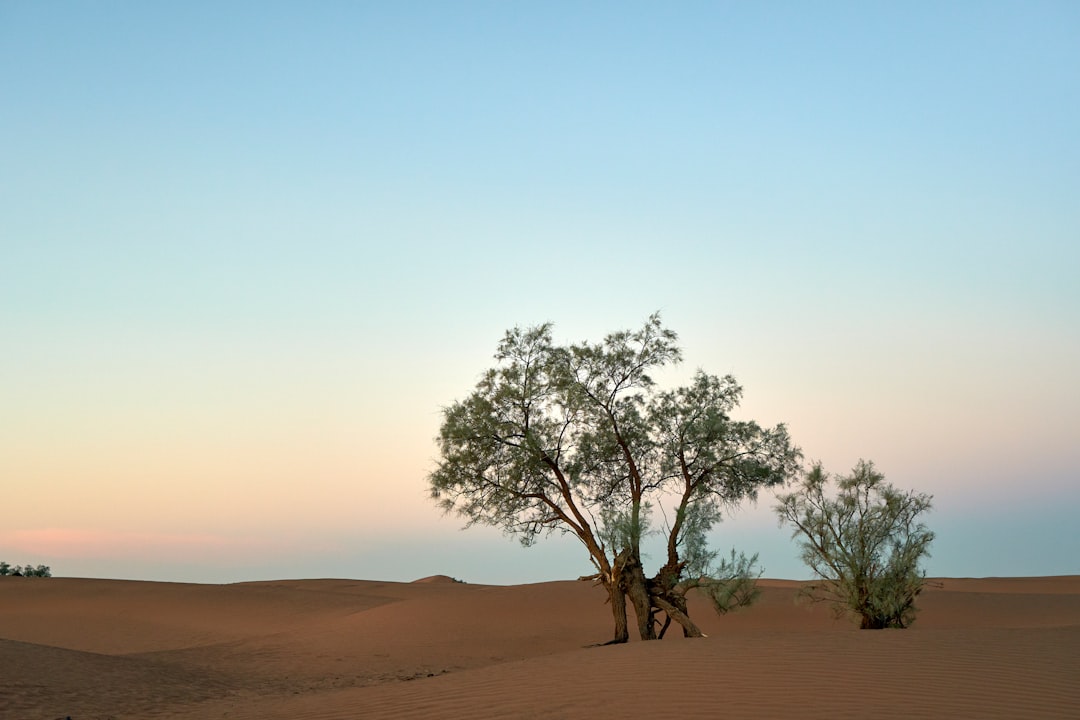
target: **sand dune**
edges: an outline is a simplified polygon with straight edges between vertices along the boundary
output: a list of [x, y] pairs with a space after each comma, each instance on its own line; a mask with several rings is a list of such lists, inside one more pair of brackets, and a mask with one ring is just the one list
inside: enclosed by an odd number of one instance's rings
[[598, 718], [641, 715], [676, 716], [855, 718], [869, 717], [1080, 718], [1080, 577], [941, 579], [923, 594], [918, 622], [908, 631], [860, 631], [822, 606], [797, 603], [798, 582], [763, 581], [764, 593], [755, 607], [719, 618], [699, 602], [690, 609], [710, 638], [585, 648], [610, 636], [610, 617], [602, 589], [574, 581], [503, 587], [463, 584], [437, 575], [415, 583], [315, 580], [206, 585], [71, 579], [0, 578], [0, 718], [7, 720], [130, 718]]

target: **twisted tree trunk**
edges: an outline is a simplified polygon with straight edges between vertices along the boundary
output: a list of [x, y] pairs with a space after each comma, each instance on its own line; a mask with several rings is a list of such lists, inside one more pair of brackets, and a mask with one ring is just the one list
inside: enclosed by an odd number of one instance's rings
[[653, 608], [653, 604], [646, 577], [639, 557], [635, 555], [629, 559], [623, 569], [623, 576], [627, 593], [633, 606], [637, 620], [639, 635], [642, 640], [657, 640], [655, 629], [655, 618]]
[[628, 621], [626, 607], [626, 594], [619, 581], [604, 583], [609, 594], [609, 601], [611, 605], [615, 627], [613, 639], [605, 644], [620, 644], [628, 641]]
[[[683, 628], [685, 637], [693, 638], [704, 637], [704, 635], [695, 623], [689, 618], [684, 609], [681, 609], [675, 604], [660, 596], [654, 596], [653, 601], [657, 607], [664, 611], [669, 617], [679, 623]], [[685, 609], [685, 599], [680, 598]]]
[[703, 637], [704, 635], [695, 623], [689, 617], [686, 599], [686, 593], [690, 586], [679, 583], [679, 578], [685, 566], [685, 562], [680, 561], [677, 554], [673, 553], [668, 562], [647, 584], [652, 604], [665, 613], [666, 617], [658, 637], [662, 639], [673, 619], [683, 628], [684, 637]]

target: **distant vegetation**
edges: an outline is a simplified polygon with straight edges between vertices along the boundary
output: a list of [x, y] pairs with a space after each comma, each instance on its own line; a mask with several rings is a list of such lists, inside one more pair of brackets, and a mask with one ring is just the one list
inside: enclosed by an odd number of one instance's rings
[[830, 479], [819, 464], [814, 465], [795, 492], [779, 496], [780, 503], [776, 509], [781, 521], [794, 527], [794, 536], [800, 538], [803, 559], [820, 580], [807, 587], [811, 599], [833, 603], [840, 615], [848, 611], [857, 617], [862, 629], [906, 628], [915, 618], [915, 600], [925, 585], [925, 573], [918, 567], [935, 535], [918, 519], [931, 505], [930, 495], [899, 491], [887, 482], [870, 462], [860, 460], [849, 476], [836, 476], [837, 491], [834, 497], [826, 494], [826, 486]]
[[5, 561], [0, 561], [0, 576], [48, 577], [51, 577], [51, 570], [48, 566], [42, 565], [32, 566], [28, 564], [25, 566], [12, 566]]

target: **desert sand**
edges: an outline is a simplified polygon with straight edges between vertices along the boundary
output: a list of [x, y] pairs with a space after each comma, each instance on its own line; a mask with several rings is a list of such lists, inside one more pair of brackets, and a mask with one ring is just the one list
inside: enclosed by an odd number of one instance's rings
[[600, 718], [631, 717], [820, 718], [1080, 718], [1080, 577], [940, 579], [921, 596], [919, 619], [910, 630], [862, 631], [824, 606], [797, 602], [798, 582], [766, 580], [756, 606], [718, 618], [704, 603], [691, 604], [691, 613], [710, 637], [587, 648], [610, 637], [611, 621], [603, 590], [587, 582], [569, 581], [504, 587], [456, 583], [442, 576], [411, 583], [346, 580], [305, 580], [206, 585], [84, 579], [0, 577], [0, 718], [11, 720], [186, 718], [334, 719], [341, 718]]

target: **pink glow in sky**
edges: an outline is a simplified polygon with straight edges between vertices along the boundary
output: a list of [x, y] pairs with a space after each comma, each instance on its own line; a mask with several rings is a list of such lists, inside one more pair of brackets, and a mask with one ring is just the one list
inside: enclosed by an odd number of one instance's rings
[[164, 562], [189, 561], [192, 557], [218, 553], [255, 557], [281, 550], [281, 546], [263, 538], [258, 539], [189, 534], [141, 533], [100, 530], [82, 530], [58, 528], [37, 529], [0, 532], [0, 544], [19, 557], [27, 556], [55, 558], [62, 561], [92, 558], [139, 559], [156, 558]]

